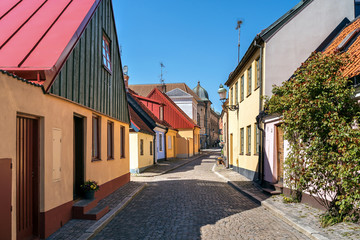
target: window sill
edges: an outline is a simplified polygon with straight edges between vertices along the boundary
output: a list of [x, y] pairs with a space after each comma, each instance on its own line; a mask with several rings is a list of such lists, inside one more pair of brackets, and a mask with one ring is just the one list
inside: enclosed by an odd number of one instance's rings
[[107, 158], [108, 161], [115, 160], [113, 157], [109, 157], [111, 158]]
[[251, 153], [247, 153], [246, 156], [251, 156]]
[[109, 69], [103, 64], [102, 63], [103, 68], [111, 75], [112, 75], [112, 71]]
[[251, 94], [251, 93], [246, 96], [247, 98], [252, 95]]
[[101, 161], [101, 159], [96, 158], [92, 158], [92, 160], [90, 161], [94, 162]]

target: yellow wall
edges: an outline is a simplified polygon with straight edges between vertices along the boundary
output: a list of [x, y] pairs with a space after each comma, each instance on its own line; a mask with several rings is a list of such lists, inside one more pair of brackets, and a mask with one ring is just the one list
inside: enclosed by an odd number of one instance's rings
[[194, 152], [195, 156], [197, 154], [199, 154], [200, 144], [200, 128], [196, 127], [195, 126], [194, 133]]
[[[229, 153], [230, 155], [230, 163], [232, 158], [233, 162], [233, 166], [238, 167], [255, 172], [257, 171], [258, 160], [258, 156], [255, 152], [256, 136], [256, 130], [255, 125], [256, 121], [256, 117], [259, 113], [259, 87], [256, 87], [255, 78], [256, 80], [256, 69], [255, 60], [259, 58], [259, 49], [242, 68], [240, 72], [229, 86], [229, 89], [233, 89], [233, 91], [229, 90], [229, 95], [231, 91], [233, 96], [229, 96], [229, 101], [231, 105], [231, 99], [235, 94], [236, 81], [238, 84], [237, 98], [239, 103], [239, 111], [229, 111], [229, 135], [233, 134], [233, 151]], [[251, 154], [247, 155], [246, 151], [248, 142], [246, 136], [247, 126], [251, 126]], [[248, 75], [248, 70], [252, 65], [252, 87], [250, 96], [247, 91], [248, 85], [247, 79]], [[244, 154], [240, 154], [240, 128], [244, 128]], [[240, 96], [241, 78], [244, 74], [244, 99], [242, 102]], [[232, 105], [236, 104], [235, 98], [233, 98]]]
[[[154, 153], [154, 149], [152, 149], [152, 155], [150, 155], [150, 142], [153, 142], [152, 146], [154, 146], [154, 141], [153, 143], [154, 137], [155, 136], [139, 132], [138, 135], [138, 145], [139, 147], [138, 154], [139, 159], [138, 164], [138, 168], [144, 168], [153, 165], [154, 158], [153, 157]], [[143, 141], [143, 155], [140, 154], [140, 142], [141, 138]]]
[[[176, 139], [177, 132], [176, 130], [168, 129], [168, 132], [166, 134], [166, 147], [167, 145], [166, 154], [166, 158], [169, 159], [176, 157], [176, 152], [175, 154], [177, 142], [177, 137]], [[169, 146], [169, 136], [171, 139], [171, 146]], [[175, 139], [175, 142], [172, 141]]]
[[178, 133], [177, 134], [177, 138], [176, 153], [178, 158], [185, 158], [193, 156], [194, 152], [193, 151], [193, 130], [191, 129], [179, 129]]
[[[96, 113], [101, 117], [101, 161], [91, 162], [92, 142], [92, 116], [94, 112], [84, 107], [63, 99], [43, 93], [42, 89], [23, 82], [5, 74], [0, 74], [0, 122], [0, 132], [2, 137], [0, 139], [0, 158], [11, 158], [13, 166], [12, 179], [12, 204], [13, 208], [12, 215], [12, 236], [16, 237], [16, 122], [16, 118], [19, 113], [31, 115], [40, 119], [40, 211], [43, 212], [73, 200], [73, 163], [74, 159], [73, 152], [73, 129], [74, 113], [84, 117], [85, 125], [85, 180], [90, 179], [98, 181], [99, 184], [103, 184], [111, 180], [121, 176], [129, 172], [129, 138], [129, 125]], [[53, 171], [53, 151], [52, 147], [53, 129], [61, 130], [62, 141], [61, 148], [61, 155], [59, 179], [54, 180]], [[107, 120], [114, 121], [114, 160], [107, 160]], [[120, 126], [125, 126], [125, 158], [120, 159]]]

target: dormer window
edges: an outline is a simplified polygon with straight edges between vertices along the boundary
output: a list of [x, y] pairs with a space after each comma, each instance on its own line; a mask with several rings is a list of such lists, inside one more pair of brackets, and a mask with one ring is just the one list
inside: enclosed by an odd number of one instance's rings
[[106, 69], [110, 72], [112, 71], [111, 64], [110, 46], [110, 42], [108, 38], [104, 35], [103, 34], [102, 46], [103, 64]]
[[342, 42], [338, 45], [337, 50], [341, 51], [345, 49], [348, 45], [359, 32], [360, 30], [360, 28], [358, 28], [354, 30], [347, 35]]

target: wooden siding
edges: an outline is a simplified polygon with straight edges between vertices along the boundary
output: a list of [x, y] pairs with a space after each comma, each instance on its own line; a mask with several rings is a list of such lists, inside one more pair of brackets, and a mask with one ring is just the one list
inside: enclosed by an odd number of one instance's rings
[[[63, 97], [95, 110], [119, 120], [123, 122], [130, 123], [125, 90], [120, 56], [114, 20], [113, 11], [111, 0], [103, 0], [100, 4], [78, 42], [61, 70], [55, 80], [50, 90], [50, 93]], [[102, 40], [104, 32], [109, 39], [111, 55], [112, 73], [108, 72], [103, 65], [102, 60]]]

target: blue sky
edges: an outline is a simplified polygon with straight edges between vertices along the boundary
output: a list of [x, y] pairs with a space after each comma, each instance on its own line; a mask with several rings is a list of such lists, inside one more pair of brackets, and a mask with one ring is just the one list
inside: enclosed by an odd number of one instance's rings
[[237, 20], [242, 20], [243, 24], [241, 28], [241, 56], [244, 54], [257, 33], [266, 28], [299, 2], [300, 0], [200, 0], [114, 0], [113, 2], [119, 42], [122, 47], [122, 64], [129, 67], [130, 84], [148, 84], [160, 82], [160, 61], [165, 65], [164, 78], [166, 83], [185, 82], [190, 88], [194, 88], [198, 81], [208, 91], [210, 100], [217, 111], [221, 112], [221, 105], [217, 91], [220, 84], [225, 82], [230, 72], [234, 70], [237, 64], [237, 51], [238, 33], [235, 29]]

